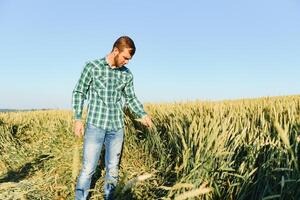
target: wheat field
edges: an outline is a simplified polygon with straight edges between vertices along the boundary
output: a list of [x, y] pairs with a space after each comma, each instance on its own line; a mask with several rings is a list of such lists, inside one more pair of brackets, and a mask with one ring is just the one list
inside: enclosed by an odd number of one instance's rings
[[[116, 195], [117, 199], [176, 199], [231, 200], [282, 199], [293, 200], [300, 199], [300, 175], [299, 171], [300, 141], [300, 96], [286, 96], [282, 97], [272, 97], [213, 102], [206, 101], [182, 102], [163, 104], [146, 104], [145, 109], [152, 117], [155, 127], [148, 129], [142, 126], [129, 112], [125, 120], [125, 140], [120, 169], [120, 179]], [[76, 139], [73, 134], [73, 124], [71, 111], [65, 110], [49, 110], [47, 111], [17, 112], [0, 113], [0, 199], [60, 199], [73, 199], [75, 181], [80, 169], [82, 148], [82, 139]], [[104, 167], [102, 155], [92, 185], [90, 199], [102, 199]]]

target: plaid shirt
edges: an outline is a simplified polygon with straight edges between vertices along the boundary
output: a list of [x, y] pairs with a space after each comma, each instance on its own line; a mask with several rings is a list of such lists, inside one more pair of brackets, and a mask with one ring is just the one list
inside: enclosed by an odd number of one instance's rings
[[84, 102], [87, 98], [88, 104], [87, 122], [105, 130], [116, 130], [124, 127], [124, 113], [123, 109], [126, 103], [131, 111], [139, 117], [143, 117], [146, 113], [142, 105], [137, 98], [134, 92], [133, 80], [133, 76], [129, 69], [124, 66], [120, 68], [111, 68], [105, 58], [92, 61], [91, 62], [87, 62], [73, 91], [72, 100], [72, 104], [74, 115], [74, 119], [78, 120], [82, 118], [82, 113]]

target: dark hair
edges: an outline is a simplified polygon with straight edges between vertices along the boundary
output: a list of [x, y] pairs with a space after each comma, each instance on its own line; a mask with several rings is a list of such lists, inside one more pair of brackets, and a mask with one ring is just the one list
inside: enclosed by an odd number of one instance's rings
[[135, 45], [133, 41], [130, 37], [126, 36], [122, 36], [118, 38], [115, 42], [113, 46], [112, 52], [114, 48], [118, 48], [121, 53], [125, 48], [129, 48], [129, 52], [131, 56], [133, 56], [136, 50], [136, 49]]

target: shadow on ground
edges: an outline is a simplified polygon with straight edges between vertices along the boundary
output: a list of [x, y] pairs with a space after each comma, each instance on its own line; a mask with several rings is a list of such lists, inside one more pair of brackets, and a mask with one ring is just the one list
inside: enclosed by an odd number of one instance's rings
[[18, 182], [24, 179], [39, 169], [43, 167], [44, 162], [52, 158], [53, 158], [53, 156], [47, 155], [40, 155], [40, 156], [29, 162], [20, 168], [16, 170], [11, 170], [7, 172], [8, 173], [0, 177], [0, 183], [11, 182]]

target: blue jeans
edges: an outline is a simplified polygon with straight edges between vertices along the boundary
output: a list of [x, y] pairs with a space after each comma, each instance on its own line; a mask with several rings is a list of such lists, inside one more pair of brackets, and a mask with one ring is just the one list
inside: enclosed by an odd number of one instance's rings
[[123, 142], [124, 134], [123, 128], [116, 131], [107, 131], [96, 127], [88, 123], [85, 130], [84, 138], [83, 151], [83, 162], [81, 170], [77, 181], [75, 195], [75, 199], [78, 200], [86, 199], [88, 195], [91, 183], [92, 176], [95, 172], [99, 159], [103, 144], [104, 142], [105, 148], [105, 164], [106, 172], [104, 186], [104, 193], [105, 199], [112, 199], [114, 191], [118, 181], [118, 176], [119, 164]]

